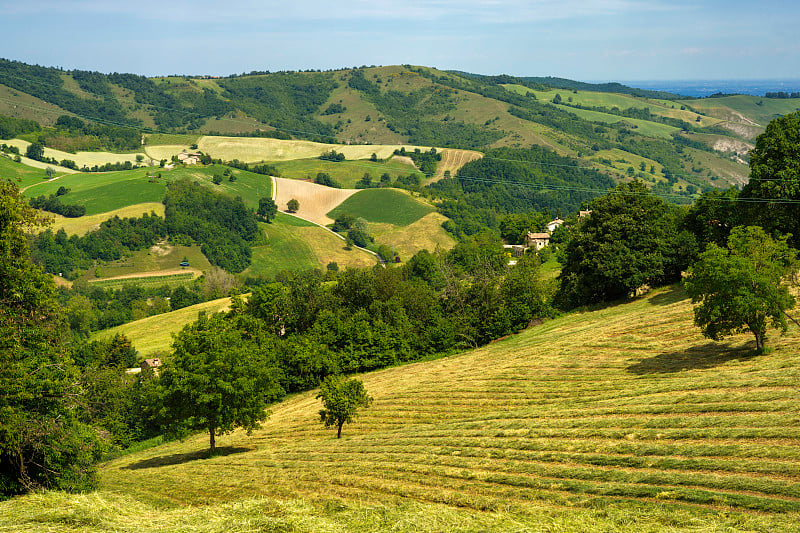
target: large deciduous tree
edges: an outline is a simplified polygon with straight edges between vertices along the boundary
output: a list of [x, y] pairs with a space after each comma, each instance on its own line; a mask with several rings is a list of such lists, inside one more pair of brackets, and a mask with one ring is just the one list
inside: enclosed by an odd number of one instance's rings
[[31, 263], [24, 230], [42, 225], [44, 221], [19, 193], [15, 184], [0, 179], [0, 495], [9, 495], [40, 487], [73, 490], [83, 490], [93, 485], [94, 464], [102, 452], [101, 440], [94, 430], [78, 421], [74, 413], [82, 392], [78, 385], [78, 371], [69, 356], [64, 337], [68, 328], [59, 314], [52, 277]]
[[749, 205], [749, 222], [759, 225], [769, 232], [777, 231], [783, 234], [792, 233], [789, 243], [796, 247], [800, 244], [800, 112], [794, 112], [773, 120], [768, 125], [764, 133], [757, 138], [755, 147], [750, 153], [750, 182], [743, 188], [740, 198], [753, 201]]
[[345, 379], [341, 376], [330, 376], [320, 385], [320, 391], [316, 398], [322, 399], [324, 408], [320, 412], [321, 421], [328, 427], [337, 426], [337, 438], [341, 438], [342, 425], [353, 421], [360, 407], [368, 408], [373, 400], [367, 393], [361, 381], [355, 378]]
[[758, 226], [734, 228], [728, 241], [728, 248], [723, 248], [711, 243], [690, 270], [686, 282], [687, 291], [696, 305], [694, 312], [695, 322], [707, 337], [717, 340], [734, 333], [749, 331], [755, 336], [757, 350], [763, 351], [768, 322], [785, 332], [788, 327], [786, 310], [793, 306], [794, 299], [784, 281], [793, 271], [796, 261], [796, 252], [788, 247], [785, 237], [774, 241]]
[[696, 240], [689, 231], [679, 231], [680, 211], [649, 192], [640, 181], [620, 185], [608, 194], [591, 202], [591, 215], [576, 226], [564, 252], [565, 264], [559, 277], [560, 287], [556, 298], [559, 305], [566, 308], [611, 301], [627, 297], [644, 285], [656, 286], [677, 281], [696, 253]]
[[212, 317], [201, 316], [196, 322], [185, 327], [175, 339], [173, 358], [165, 364], [160, 383], [163, 404], [161, 415], [168, 429], [180, 436], [189, 430], [204, 430], [209, 433], [211, 454], [216, 450], [215, 437], [232, 431], [237, 427], [243, 427], [249, 432], [258, 427], [267, 416], [267, 405], [285, 394], [279, 384], [274, 362], [269, 359], [269, 348], [263, 341], [256, 319], [249, 319], [248, 323], [240, 323], [248, 317], [226, 317], [217, 315]]

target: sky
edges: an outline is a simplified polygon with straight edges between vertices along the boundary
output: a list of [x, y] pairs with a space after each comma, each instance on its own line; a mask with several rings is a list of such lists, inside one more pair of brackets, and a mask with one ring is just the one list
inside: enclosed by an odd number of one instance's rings
[[369, 0], [342, 1], [302, 0], [290, 1], [258, 0], [127, 0], [0, 0], [0, 57], [47, 66], [150, 75], [186, 74], [224, 75], [254, 71], [328, 69], [366, 65], [413, 64], [485, 74], [509, 74], [519, 76], [554, 76], [586, 81], [734, 79], [800, 79], [800, 3], [795, 0], [528, 0]]

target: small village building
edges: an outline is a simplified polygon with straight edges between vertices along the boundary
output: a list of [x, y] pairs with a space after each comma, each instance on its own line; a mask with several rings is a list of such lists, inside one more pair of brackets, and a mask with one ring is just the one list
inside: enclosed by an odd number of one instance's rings
[[510, 254], [514, 257], [519, 257], [523, 255], [526, 249], [526, 245], [503, 245], [504, 251]]
[[177, 155], [178, 161], [187, 165], [192, 165], [200, 163], [200, 159], [202, 154], [194, 152], [190, 153], [182, 152]]
[[527, 246], [536, 249], [534, 250], [539, 250], [549, 245], [550, 239], [550, 233], [536, 233], [528, 232], [526, 236], [526, 242]]
[[141, 371], [144, 372], [150, 371], [157, 375], [162, 364], [161, 360], [158, 358], [151, 358], [147, 359], [144, 359], [140, 364]]
[[558, 227], [562, 225], [565, 221], [559, 218], [557, 218], [546, 224], [547, 230], [550, 234], [551, 233]]
[[579, 219], [582, 218], [590, 216], [592, 212], [591, 210], [580, 210], [578, 216]]

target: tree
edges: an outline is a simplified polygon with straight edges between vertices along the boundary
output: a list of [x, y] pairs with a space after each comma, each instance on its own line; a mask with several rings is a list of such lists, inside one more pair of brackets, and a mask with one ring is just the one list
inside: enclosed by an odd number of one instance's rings
[[249, 432], [258, 427], [267, 416], [266, 406], [272, 401], [282, 397], [283, 393], [263, 346], [253, 339], [257, 334], [250, 329], [259, 329], [255, 323], [240, 326], [222, 315], [201, 316], [196, 322], [187, 326], [178, 334], [173, 345], [174, 355], [163, 367], [160, 383], [162, 402], [161, 416], [168, 430], [180, 436], [190, 430], [207, 430], [210, 438], [210, 454], [215, 451], [215, 436], [231, 432], [237, 427], [243, 427]]
[[[769, 232], [778, 231], [784, 234], [791, 233], [790, 244], [797, 248], [800, 243], [800, 196], [800, 112], [794, 112], [773, 120], [768, 125], [764, 133], [757, 138], [755, 147], [750, 153], [750, 175], [748, 184], [743, 188], [740, 198], [744, 199], [767, 200], [766, 202], [752, 202], [748, 204], [748, 223], [757, 224]], [[786, 200], [793, 203], [781, 203]]]
[[44, 156], [44, 144], [40, 140], [29, 145], [26, 149], [25, 156], [31, 159], [36, 160], [42, 160]]
[[12, 182], [0, 180], [0, 308], [0, 496], [14, 494], [41, 487], [70, 490], [84, 490], [93, 486], [94, 464], [103, 452], [103, 445], [96, 431], [80, 422], [76, 416], [76, 401], [79, 397], [78, 371], [69, 355], [64, 332], [68, 329], [61, 316], [52, 277], [31, 262], [24, 228], [32, 229], [44, 225], [45, 219], [28, 205]]
[[271, 223], [277, 214], [278, 209], [277, 205], [272, 198], [263, 197], [259, 199], [259, 206], [257, 212], [256, 212], [259, 217], [266, 222]]
[[649, 192], [640, 181], [620, 185], [608, 194], [593, 201], [590, 205], [592, 214], [574, 228], [564, 251], [564, 267], [559, 277], [561, 283], [556, 298], [559, 306], [567, 308], [610, 301], [628, 297], [644, 285], [657, 286], [680, 280], [682, 271], [696, 254], [695, 237], [687, 231], [679, 231], [680, 211]]
[[701, 328], [704, 335], [714, 340], [720, 340], [727, 335], [747, 331], [753, 332], [758, 352], [763, 350], [768, 321], [775, 327], [787, 331], [786, 310], [791, 308], [795, 301], [784, 281], [794, 270], [797, 252], [789, 248], [785, 237], [774, 241], [762, 228], [755, 226], [733, 228], [726, 249], [711, 242], [691, 269], [685, 282], [687, 291], [695, 305], [695, 324]]
[[291, 198], [287, 203], [287, 210], [292, 213], [297, 212], [299, 209], [299, 202], [297, 199]]
[[354, 378], [345, 380], [342, 376], [337, 375], [326, 378], [321, 385], [317, 398], [322, 399], [324, 408], [319, 412], [322, 421], [326, 427], [337, 426], [337, 438], [341, 438], [343, 424], [352, 422], [356, 416], [359, 407], [368, 408], [372, 401], [360, 380]]

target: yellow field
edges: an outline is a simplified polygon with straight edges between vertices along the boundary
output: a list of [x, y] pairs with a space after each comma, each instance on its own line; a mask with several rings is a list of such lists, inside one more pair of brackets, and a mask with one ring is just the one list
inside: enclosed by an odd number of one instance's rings
[[140, 356], [146, 356], [151, 354], [169, 350], [172, 343], [172, 336], [181, 330], [184, 325], [195, 320], [199, 312], [204, 311], [209, 314], [226, 310], [230, 307], [230, 298], [222, 298], [191, 306], [165, 314], [153, 316], [95, 333], [91, 338], [96, 339], [110, 338], [117, 333], [121, 333], [127, 336], [138, 351]]
[[369, 223], [370, 233], [374, 236], [377, 243], [386, 244], [395, 249], [400, 255], [402, 260], [408, 260], [419, 251], [425, 249], [432, 252], [439, 248], [447, 250], [455, 246], [455, 241], [450, 234], [443, 229], [441, 224], [448, 219], [439, 213], [434, 212], [423, 217], [408, 226], [400, 227], [391, 224]]
[[164, 203], [153, 202], [149, 203], [136, 204], [109, 212], [75, 218], [67, 218], [60, 215], [53, 215], [55, 219], [51, 229], [55, 232], [60, 229], [64, 229], [68, 235], [82, 235], [99, 228], [100, 224], [104, 221], [117, 216], [121, 218], [132, 217], [139, 217], [144, 214], [149, 214], [152, 212], [160, 216], [164, 217]]
[[346, 199], [360, 191], [356, 189], [339, 189], [328, 187], [305, 181], [281, 178], [273, 178], [273, 197], [279, 210], [286, 211], [287, 203], [290, 199], [297, 199], [299, 203], [299, 209], [296, 214], [302, 218], [324, 225], [331, 224], [335, 222], [325, 215], [332, 210]]
[[227, 137], [206, 136], [201, 138], [198, 144], [198, 149], [216, 158], [227, 160], [238, 159], [245, 162], [276, 161], [311, 158], [316, 157], [327, 151], [334, 150], [345, 155], [346, 159], [368, 159], [374, 152], [381, 160], [390, 157], [395, 150], [404, 146], [408, 149], [420, 148], [426, 150], [430, 148], [405, 145], [351, 145], [325, 144], [300, 140], [284, 140], [265, 138]]
[[[145, 153], [131, 153], [119, 154], [108, 152], [82, 152], [70, 153], [46, 147], [44, 147], [44, 156], [54, 158], [59, 161], [66, 159], [74, 161], [79, 167], [88, 166], [103, 165], [107, 163], [123, 163], [129, 160], [132, 164], [136, 164], [136, 155], [140, 155], [145, 156]], [[13, 139], [8, 141], [4, 141], [6, 144], [16, 146], [24, 154], [26, 149], [31, 143], [18, 139]], [[46, 166], [52, 166], [45, 163], [40, 163]], [[143, 163], [147, 162], [147, 157]], [[66, 169], [58, 169], [61, 171]]]
[[315, 225], [314, 227], [301, 227], [293, 228], [293, 232], [300, 237], [307, 243], [318, 260], [322, 269], [330, 262], [336, 262], [341, 270], [348, 267], [359, 268], [369, 267], [375, 265], [377, 261], [376, 257], [365, 251], [355, 248], [347, 251], [344, 247], [346, 242], [328, 230]]

